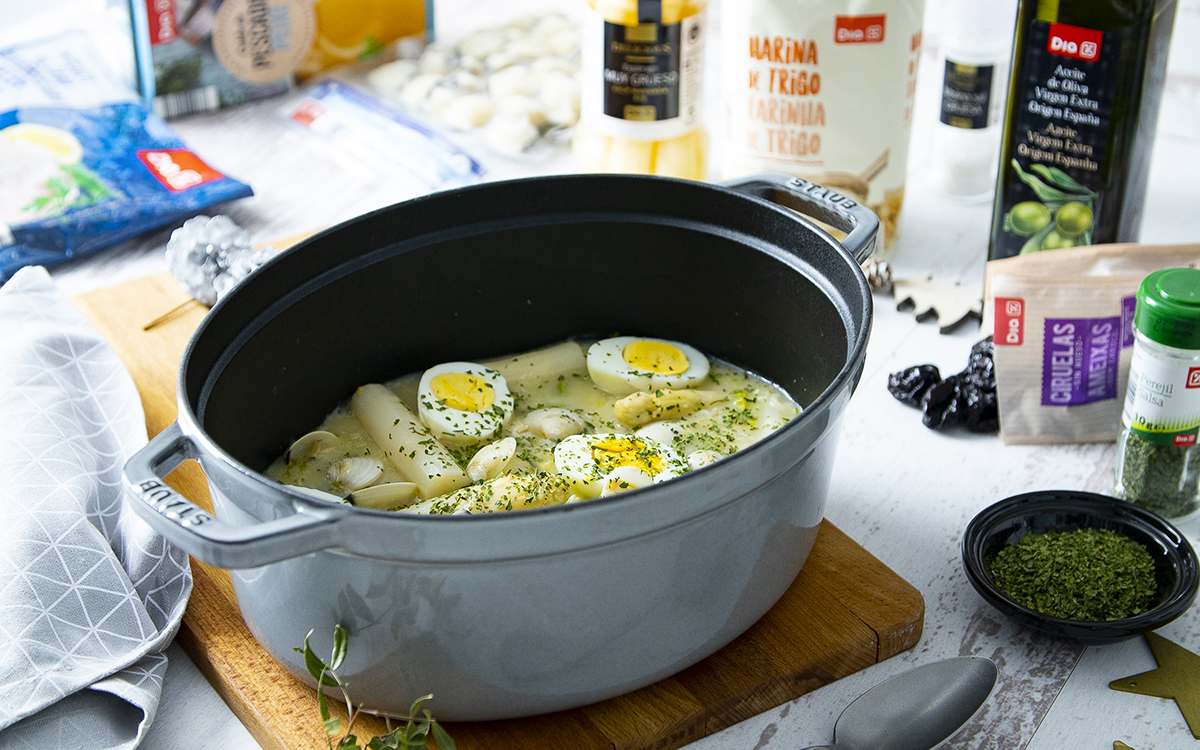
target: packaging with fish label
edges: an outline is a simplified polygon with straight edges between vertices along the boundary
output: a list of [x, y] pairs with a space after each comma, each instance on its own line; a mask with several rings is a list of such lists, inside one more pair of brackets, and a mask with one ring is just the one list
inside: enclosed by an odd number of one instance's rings
[[1019, 256], [987, 263], [984, 331], [993, 331], [995, 350], [994, 357], [1001, 435], [1006, 444], [1089, 442], [1105, 442], [1117, 439], [1134, 343], [1133, 322], [1138, 286], [1149, 273], [1164, 268], [1200, 265], [1200, 245], [1155, 246], [1126, 244], [1093, 246]]
[[199, 158], [133, 92], [110, 77], [83, 31], [74, 31], [0, 50], [0, 283], [24, 264], [51, 265], [93, 252], [150, 229], [187, 217], [210, 205], [252, 194], [249, 186], [228, 177]]

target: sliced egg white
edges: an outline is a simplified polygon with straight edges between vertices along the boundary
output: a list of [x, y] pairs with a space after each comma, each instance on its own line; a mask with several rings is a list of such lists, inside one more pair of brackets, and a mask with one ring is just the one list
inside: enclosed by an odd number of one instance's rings
[[[687, 465], [672, 448], [652, 439], [640, 435], [608, 434], [572, 435], [565, 438], [553, 449], [556, 472], [572, 480], [575, 494], [588, 498], [598, 497], [608, 487], [609, 492], [641, 485], [630, 481], [634, 475], [627, 469], [635, 469], [656, 483], [680, 475], [688, 470]], [[622, 481], [631, 486], [623, 488], [617, 483], [610, 487], [609, 479]]]
[[586, 358], [589, 375], [598, 388], [616, 395], [624, 395], [638, 391], [669, 388], [687, 388], [699, 386], [708, 377], [709, 363], [707, 357], [690, 345], [667, 340], [625, 336], [601, 340], [589, 347]]
[[438, 440], [450, 447], [471, 445], [491, 439], [511, 419], [514, 402], [504, 377], [497, 371], [476, 363], [466, 362], [451, 362], [434, 366], [424, 372], [418, 386], [418, 412], [421, 420]]

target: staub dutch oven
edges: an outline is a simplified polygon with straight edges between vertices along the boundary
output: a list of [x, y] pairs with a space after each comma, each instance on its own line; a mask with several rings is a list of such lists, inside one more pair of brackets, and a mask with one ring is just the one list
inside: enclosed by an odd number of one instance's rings
[[[858, 263], [877, 241], [878, 221], [868, 208], [795, 177], [761, 175], [727, 186], [639, 176], [575, 175], [491, 183], [438, 193], [385, 208], [325, 231], [273, 259], [218, 303], [196, 331], [182, 359], [178, 383], [178, 420], [129, 461], [125, 471], [132, 506], [173, 543], [209, 564], [230, 568], [240, 610], [255, 637], [272, 656], [311, 684], [296, 647], [311, 629], [316, 652], [329, 654], [335, 622], [350, 631], [349, 656], [339, 671], [368, 710], [403, 714], [415, 696], [433, 692], [440, 720], [483, 720], [536, 714], [587, 704], [647, 685], [695, 663], [735, 638], [767, 611], [791, 584], [809, 553], [822, 518], [841, 416], [861, 374], [871, 319], [871, 297]], [[582, 335], [619, 333], [675, 339], [764, 376], [790, 393], [804, 413], [747, 450], [663, 484], [569, 506], [479, 516], [421, 517], [329, 503], [273, 483], [260, 472], [361, 384], [386, 380], [445, 361], [489, 359]], [[188, 457], [200, 461], [212, 491], [212, 516], [171, 490], [160, 478]], [[850, 233], [841, 244], [791, 207]]]

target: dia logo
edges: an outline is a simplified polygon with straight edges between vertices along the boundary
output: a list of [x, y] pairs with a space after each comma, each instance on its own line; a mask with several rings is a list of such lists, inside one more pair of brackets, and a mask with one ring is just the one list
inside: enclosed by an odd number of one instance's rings
[[993, 337], [995, 345], [1021, 346], [1023, 342], [1024, 316], [1024, 300], [1020, 298], [995, 298], [995, 325]]
[[1104, 32], [1065, 24], [1051, 23], [1047, 48], [1049, 52], [1062, 56], [1090, 62], [1096, 61], [1099, 57]]

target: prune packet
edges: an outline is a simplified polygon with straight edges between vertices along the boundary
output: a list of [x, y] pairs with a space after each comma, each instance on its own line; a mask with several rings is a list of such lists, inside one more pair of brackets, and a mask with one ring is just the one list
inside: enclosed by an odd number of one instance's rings
[[987, 263], [983, 331], [994, 331], [994, 358], [1001, 436], [1006, 444], [1106, 442], [1115, 440], [1119, 432], [1133, 343], [1133, 317], [1137, 288], [1147, 274], [1162, 268], [1200, 265], [1200, 244], [1166, 245], [1112, 244], [1026, 254]]

